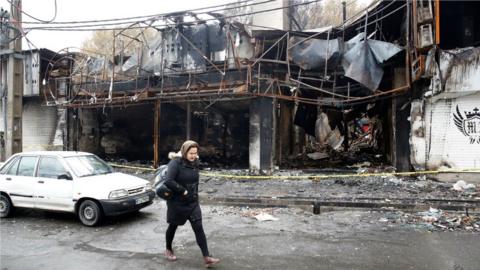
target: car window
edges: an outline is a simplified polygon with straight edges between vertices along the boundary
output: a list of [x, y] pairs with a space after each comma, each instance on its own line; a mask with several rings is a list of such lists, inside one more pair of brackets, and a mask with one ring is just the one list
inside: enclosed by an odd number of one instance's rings
[[84, 156], [78, 156], [66, 157], [65, 160], [73, 171], [78, 177], [83, 177], [96, 175], [103, 174], [107, 174], [112, 172], [112, 168], [107, 164], [99, 158], [94, 155], [86, 155]]
[[33, 176], [35, 170], [36, 160], [37, 162], [37, 157], [29, 156], [24, 156], [22, 157], [21, 158], [18, 167], [17, 175], [22, 176]]
[[[2, 170], [2, 174], [4, 173], [3, 170], [4, 168], [6, 171], [5, 174], [10, 175], [15, 175], [17, 174], [17, 170], [20, 158], [16, 158], [13, 162], [13, 165], [11, 161], [9, 165], [8, 163]], [[6, 168], [7, 169], [9, 170], [7, 172]], [[9, 166], [10, 165], [12, 166]]]
[[37, 175], [38, 177], [42, 177], [58, 179], [58, 176], [63, 174], [67, 174], [67, 171], [62, 164], [58, 158], [52, 157], [41, 157], [39, 163], [39, 165]]

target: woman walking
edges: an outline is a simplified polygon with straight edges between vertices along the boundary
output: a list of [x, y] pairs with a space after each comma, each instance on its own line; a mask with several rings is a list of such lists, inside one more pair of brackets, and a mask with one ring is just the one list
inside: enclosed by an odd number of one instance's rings
[[173, 153], [169, 154], [170, 161], [168, 165], [167, 178], [165, 185], [173, 191], [173, 197], [167, 201], [167, 221], [169, 225], [166, 232], [166, 248], [165, 255], [168, 261], [174, 261], [178, 258], [174, 255], [172, 244], [177, 227], [185, 224], [188, 219], [195, 234], [196, 241], [200, 248], [207, 268], [221, 261], [217, 258], [210, 257], [208, 249], [206, 237], [202, 225], [202, 215], [198, 199], [199, 170], [198, 169], [198, 151], [199, 147], [197, 143], [188, 139], [182, 145], [180, 151], [180, 155]]

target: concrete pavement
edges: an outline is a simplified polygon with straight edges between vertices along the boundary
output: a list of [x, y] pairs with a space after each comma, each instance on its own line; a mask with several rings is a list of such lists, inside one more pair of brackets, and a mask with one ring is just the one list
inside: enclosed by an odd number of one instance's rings
[[[366, 211], [348, 211], [326, 212], [315, 216], [309, 211], [293, 208], [275, 208], [270, 209], [203, 205], [204, 225], [212, 254], [221, 258], [223, 262], [215, 269], [478, 269], [478, 251], [480, 247], [480, 234], [462, 231], [431, 232], [421, 227], [402, 224], [379, 222], [386, 213]], [[203, 269], [201, 254], [189, 225], [179, 228], [174, 243], [174, 248], [179, 260], [173, 263], [167, 262], [163, 257], [166, 207], [164, 201], [156, 200], [155, 204], [136, 214], [107, 220], [101, 227], [91, 228], [82, 226], [75, 216], [67, 214], [49, 213], [41, 211], [21, 210], [15, 217], [0, 220], [1, 269], [197, 269]], [[259, 221], [252, 217], [261, 212], [272, 214], [278, 221]]]

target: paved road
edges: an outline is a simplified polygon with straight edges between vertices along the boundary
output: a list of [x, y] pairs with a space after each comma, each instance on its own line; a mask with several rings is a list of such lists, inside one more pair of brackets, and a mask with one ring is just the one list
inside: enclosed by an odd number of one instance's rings
[[[453, 269], [478, 269], [480, 244], [480, 234], [468, 232], [433, 232], [400, 224], [388, 224], [377, 221], [385, 214], [379, 212], [355, 211], [327, 212], [317, 216], [299, 209], [251, 209], [232, 207], [203, 205], [204, 222], [211, 252], [222, 259], [222, 263], [215, 269]], [[20, 210], [14, 217], [0, 221], [1, 269], [185, 269], [203, 269], [200, 251], [196, 245], [190, 226], [181, 227], [177, 233], [174, 245], [179, 261], [172, 263], [165, 261], [161, 255], [164, 246], [165, 218], [165, 202], [157, 201], [153, 205], [136, 214], [108, 220], [100, 227], [92, 228], [82, 226], [75, 216], [67, 214], [49, 213], [40, 211]], [[261, 211], [267, 211], [279, 220], [260, 222], [250, 216]]]

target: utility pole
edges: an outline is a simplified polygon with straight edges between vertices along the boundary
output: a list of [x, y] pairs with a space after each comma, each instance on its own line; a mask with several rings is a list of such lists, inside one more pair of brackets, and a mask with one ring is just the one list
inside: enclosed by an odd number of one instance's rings
[[[23, 57], [21, 53], [22, 49], [20, 30], [21, 28], [21, 0], [11, 0], [11, 19], [8, 23], [9, 33], [8, 35], [9, 39], [8, 49], [2, 48], [0, 55], [2, 59], [2, 73], [6, 71], [6, 74], [2, 74], [2, 78], [6, 77], [6, 86], [7, 90], [6, 97], [6, 102], [3, 102], [4, 122], [4, 137], [5, 141], [2, 145], [2, 159], [8, 158], [14, 154], [22, 151], [22, 117], [23, 77]], [[4, 60], [6, 60], [6, 64], [4, 66]], [[1, 83], [4, 84], [4, 79]]]

